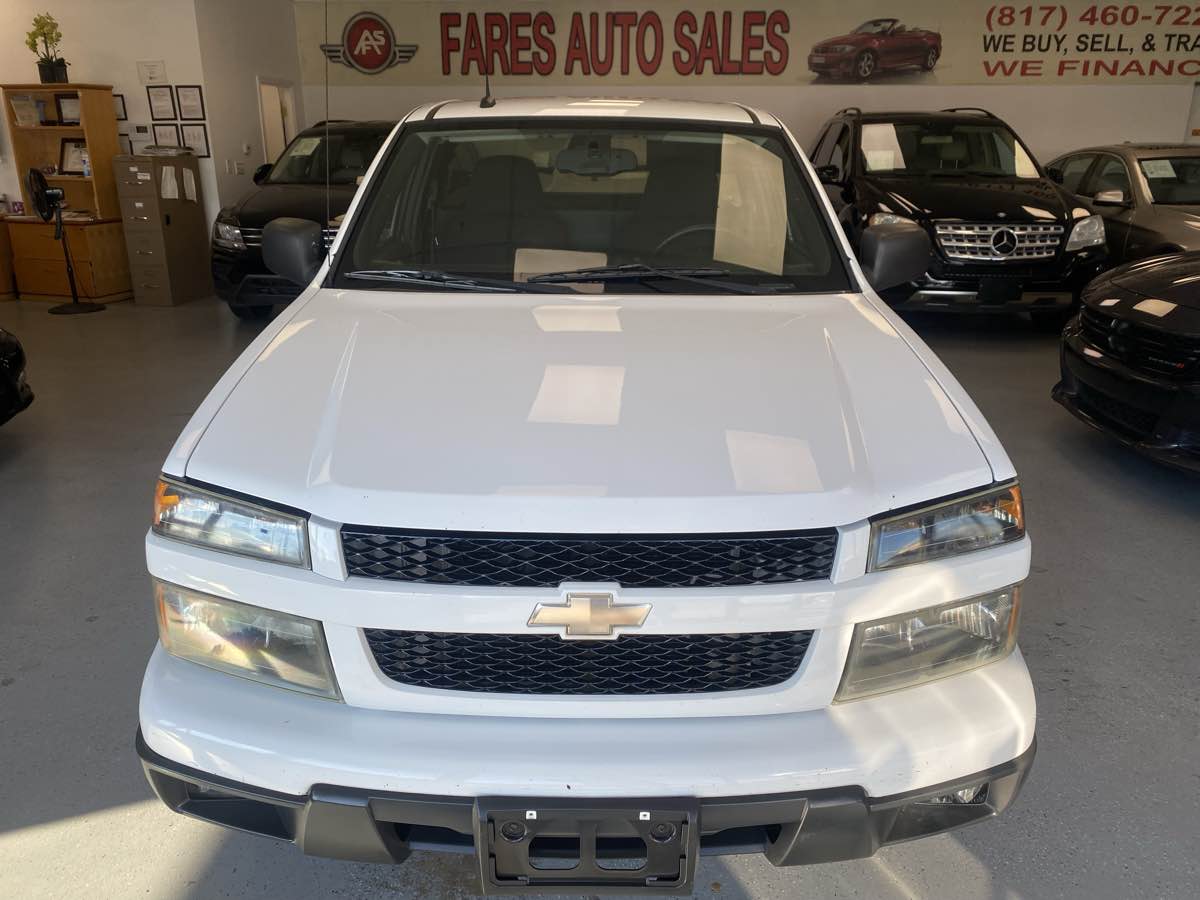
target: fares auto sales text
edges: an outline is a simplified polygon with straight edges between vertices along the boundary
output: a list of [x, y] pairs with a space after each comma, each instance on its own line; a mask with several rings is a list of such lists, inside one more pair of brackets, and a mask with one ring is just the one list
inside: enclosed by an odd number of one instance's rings
[[721, 13], [681, 11], [665, 24], [657, 12], [573, 13], [565, 30], [565, 40], [559, 48], [554, 38], [560, 24], [551, 12], [473, 13], [445, 12], [440, 17], [442, 74], [549, 75], [553, 73], [590, 75], [631, 74], [634, 66], [643, 75], [653, 75], [669, 63], [679, 75], [782, 74], [788, 63], [787, 35], [790, 25], [787, 13], [779, 9]]

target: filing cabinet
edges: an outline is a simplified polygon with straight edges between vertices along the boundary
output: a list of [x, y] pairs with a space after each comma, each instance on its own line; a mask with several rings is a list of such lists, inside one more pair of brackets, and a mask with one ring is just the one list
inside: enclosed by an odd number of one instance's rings
[[209, 254], [209, 234], [204, 210], [197, 159], [190, 155], [117, 155], [113, 162], [135, 303], [154, 305], [174, 305], [212, 294]]

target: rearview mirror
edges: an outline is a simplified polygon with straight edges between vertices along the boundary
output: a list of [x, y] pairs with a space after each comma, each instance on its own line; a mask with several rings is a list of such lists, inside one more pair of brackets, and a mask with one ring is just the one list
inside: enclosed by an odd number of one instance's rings
[[263, 231], [262, 242], [262, 254], [265, 265], [274, 273], [303, 287], [307, 287], [319, 270], [325, 256], [321, 226], [316, 222], [299, 218], [283, 217], [268, 222]]
[[273, 165], [269, 163], [258, 166], [255, 170], [252, 177], [255, 184], [262, 184], [266, 179], [270, 173]]
[[869, 227], [863, 231], [860, 243], [859, 260], [868, 281], [877, 292], [916, 280], [927, 272], [932, 255], [932, 246], [927, 233], [920, 225], [909, 223], [882, 224]]
[[1118, 189], [1099, 191], [1092, 198], [1095, 205], [1123, 206], [1127, 203], [1124, 192]]
[[555, 167], [558, 171], [572, 174], [588, 176], [612, 176], [623, 172], [634, 171], [637, 167], [637, 158], [634, 152], [625, 148], [603, 147], [599, 141], [592, 141], [585, 145], [572, 146], [560, 151], [555, 158]]

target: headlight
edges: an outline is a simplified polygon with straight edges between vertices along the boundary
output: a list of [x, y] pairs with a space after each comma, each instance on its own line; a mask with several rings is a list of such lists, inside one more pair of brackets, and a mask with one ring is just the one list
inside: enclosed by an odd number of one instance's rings
[[1022, 496], [1019, 485], [1015, 483], [874, 522], [872, 526], [868, 572], [944, 558], [1021, 539], [1025, 533]]
[[220, 598], [156, 580], [155, 593], [160, 637], [163, 647], [173, 655], [231, 674], [272, 685], [334, 699], [341, 699], [329, 658], [321, 622]]
[[265, 508], [252, 503], [224, 496], [177, 482], [160, 479], [156, 488], [152, 528], [155, 533], [212, 549], [308, 568], [309, 560], [306, 520], [299, 516]]
[[836, 53], [845, 53], [852, 52], [857, 48], [853, 45], [834, 45], [829, 48], [827, 52]]
[[1102, 217], [1098, 215], [1091, 215], [1076, 221], [1066, 245], [1066, 251], [1071, 252], [1105, 243], [1105, 229]]
[[868, 226], [901, 224], [906, 223], [911, 223], [914, 221], [907, 217], [892, 213], [875, 213], [868, 218]]
[[240, 250], [245, 249], [246, 245], [245, 246], [239, 226], [218, 221], [214, 227], [214, 240], [219, 244]]
[[1019, 586], [1012, 586], [996, 592], [856, 625], [845, 670], [834, 701], [845, 701], [913, 686], [966, 671], [1005, 658], [1016, 645], [1020, 592]]

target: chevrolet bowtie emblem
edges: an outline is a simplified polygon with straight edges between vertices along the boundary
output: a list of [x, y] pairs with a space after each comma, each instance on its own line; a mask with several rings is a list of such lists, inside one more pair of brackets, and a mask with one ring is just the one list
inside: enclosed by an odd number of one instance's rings
[[650, 612], [651, 604], [614, 604], [614, 594], [607, 592], [567, 592], [565, 604], [538, 604], [528, 621], [529, 627], [565, 627], [564, 638], [603, 637], [614, 637], [616, 627], [636, 628], [642, 625]]

